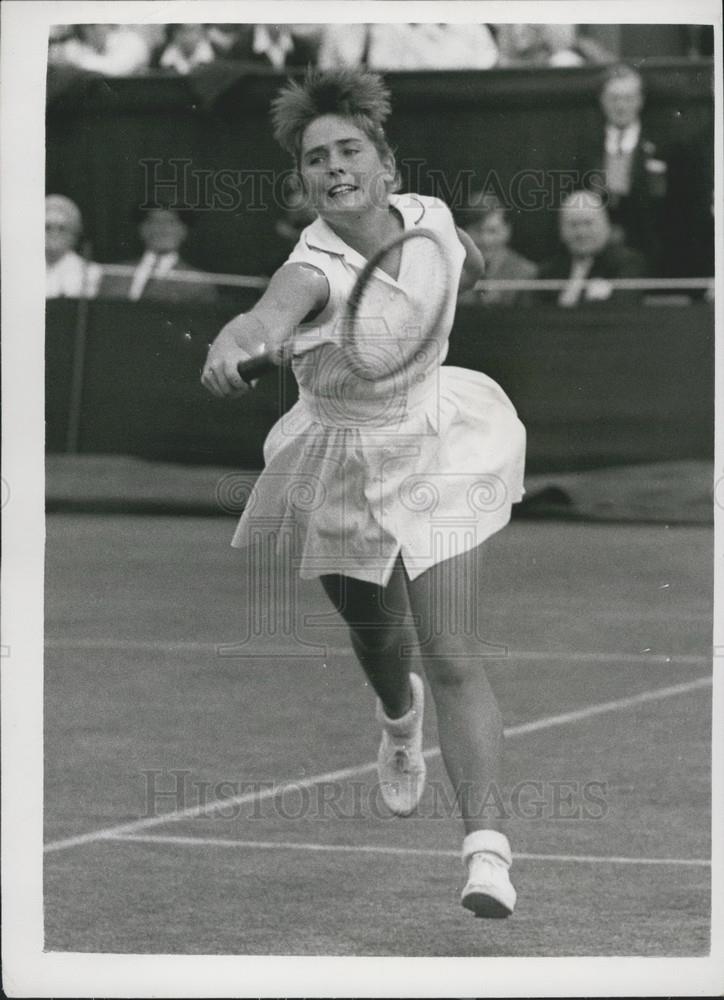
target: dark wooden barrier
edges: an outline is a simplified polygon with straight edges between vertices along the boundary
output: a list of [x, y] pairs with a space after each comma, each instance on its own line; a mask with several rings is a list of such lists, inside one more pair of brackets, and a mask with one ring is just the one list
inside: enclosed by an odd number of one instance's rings
[[[529, 309], [500, 311], [460, 308], [447, 362], [487, 372], [506, 389], [528, 429], [528, 466], [530, 471], [564, 471], [605, 465], [713, 457], [713, 307], [701, 302], [688, 307], [595, 308], [575, 310]], [[263, 438], [274, 420], [296, 397], [292, 378], [263, 380], [255, 392], [240, 400], [220, 401], [209, 395], [198, 382], [208, 344], [229, 314], [147, 303], [90, 302], [79, 447], [85, 453], [120, 453], [152, 459], [199, 464], [225, 464], [247, 468], [260, 467]], [[47, 312], [46, 365], [48, 451], [64, 451], [66, 441], [76, 302], [50, 301]]]

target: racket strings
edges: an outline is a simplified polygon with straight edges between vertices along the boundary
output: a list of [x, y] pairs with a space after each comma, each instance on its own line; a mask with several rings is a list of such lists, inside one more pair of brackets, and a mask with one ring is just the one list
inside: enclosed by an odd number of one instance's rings
[[[439, 363], [447, 332], [445, 320], [449, 309], [454, 312], [454, 300], [450, 301], [451, 276], [449, 263], [441, 238], [433, 230], [418, 228], [402, 233], [370, 258], [360, 274], [350, 297], [343, 327], [343, 346], [358, 377], [371, 381], [384, 381], [396, 377], [400, 391], [404, 391], [405, 385], [420, 380], [428, 370]], [[426, 281], [424, 294], [406, 294], [404, 315], [386, 303], [384, 296], [377, 298], [375, 273], [387, 256], [403, 244], [413, 240], [417, 243], [414, 270], [425, 275]], [[403, 258], [400, 267], [401, 276], [405, 265], [412, 266]]]

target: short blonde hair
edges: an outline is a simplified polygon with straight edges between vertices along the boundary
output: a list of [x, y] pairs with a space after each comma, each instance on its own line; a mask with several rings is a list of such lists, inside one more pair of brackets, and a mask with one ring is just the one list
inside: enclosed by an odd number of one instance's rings
[[348, 119], [367, 136], [375, 146], [381, 158], [389, 158], [394, 162], [394, 154], [386, 137], [383, 126], [391, 110], [390, 94], [381, 76], [364, 70], [344, 68], [324, 72], [310, 66], [302, 82], [289, 81], [272, 103], [272, 118], [275, 139], [293, 158], [299, 169], [303, 135], [306, 129], [314, 120], [325, 115], [335, 115]]

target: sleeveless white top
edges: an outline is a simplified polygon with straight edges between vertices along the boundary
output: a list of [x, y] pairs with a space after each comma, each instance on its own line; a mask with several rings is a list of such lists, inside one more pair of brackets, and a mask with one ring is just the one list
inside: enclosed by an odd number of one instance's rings
[[[437, 198], [409, 194], [390, 196], [390, 203], [401, 215], [406, 231], [418, 226], [434, 230], [442, 240], [450, 277], [433, 350], [422, 353], [404, 373], [374, 381], [356, 376], [340, 343], [340, 325], [352, 288], [366, 261], [319, 218], [304, 230], [287, 263], [311, 263], [328, 277], [329, 299], [322, 313], [300, 330], [293, 367], [300, 391], [299, 400], [272, 428], [264, 444], [265, 467], [252, 490], [231, 544], [236, 547], [273, 542], [303, 579], [335, 573], [385, 586], [399, 555], [411, 579], [437, 563], [474, 548], [509, 521], [512, 504], [522, 499], [526, 432], [504, 390], [482, 373], [443, 365], [465, 253], [448, 207]], [[439, 300], [429, 292], [440, 272], [439, 249], [422, 239], [404, 242], [398, 279], [377, 268], [364, 297], [360, 320], [364, 331], [362, 341], [376, 356], [394, 356], [396, 339], [426, 329]]]

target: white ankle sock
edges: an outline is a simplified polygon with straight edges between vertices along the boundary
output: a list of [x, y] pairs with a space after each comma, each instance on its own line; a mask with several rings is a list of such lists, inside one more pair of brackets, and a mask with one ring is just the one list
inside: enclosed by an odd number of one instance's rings
[[498, 831], [489, 829], [475, 831], [464, 838], [462, 850], [463, 861], [466, 863], [473, 854], [480, 853], [492, 854], [505, 863], [508, 868], [512, 862], [512, 855], [510, 845], [506, 836]]

